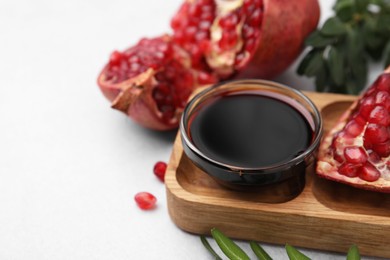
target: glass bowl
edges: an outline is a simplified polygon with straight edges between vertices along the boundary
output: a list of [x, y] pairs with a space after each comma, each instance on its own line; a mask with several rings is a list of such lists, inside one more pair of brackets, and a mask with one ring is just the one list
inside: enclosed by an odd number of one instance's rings
[[[244, 190], [263, 189], [267, 187], [284, 190], [284, 194], [289, 194], [295, 196], [301, 192], [305, 184], [305, 175], [308, 170], [312, 170], [317, 149], [321, 139], [323, 129], [321, 116], [318, 110], [311, 100], [299, 91], [284, 85], [270, 81], [262, 80], [235, 80], [221, 83], [208, 88], [198, 94], [188, 103], [183, 112], [180, 124], [180, 132], [184, 151], [188, 158], [199, 168], [216, 180], [217, 182], [226, 187], [237, 190]], [[296, 109], [307, 121], [311, 129], [311, 133], [310, 142], [305, 150], [296, 155], [291, 159], [257, 167], [247, 167], [237, 163], [223, 162], [217, 158], [209, 155], [201, 148], [196, 145], [191, 135], [191, 126], [198, 113], [204, 108], [226, 96], [241, 95], [258, 95], [272, 98], [283, 103], [287, 103], [291, 109]]]

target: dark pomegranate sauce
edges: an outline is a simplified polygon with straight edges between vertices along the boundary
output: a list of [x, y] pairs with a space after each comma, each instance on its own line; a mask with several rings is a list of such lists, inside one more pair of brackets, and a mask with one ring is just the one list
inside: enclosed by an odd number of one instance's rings
[[190, 121], [190, 138], [199, 151], [209, 158], [224, 164], [247, 168], [257, 168], [270, 166], [289, 161], [307, 149], [311, 144], [313, 133], [311, 125], [298, 109], [288, 103], [277, 98], [278, 94], [274, 97], [267, 95], [244, 93], [221, 96], [203, 105], [199, 109], [192, 117]]

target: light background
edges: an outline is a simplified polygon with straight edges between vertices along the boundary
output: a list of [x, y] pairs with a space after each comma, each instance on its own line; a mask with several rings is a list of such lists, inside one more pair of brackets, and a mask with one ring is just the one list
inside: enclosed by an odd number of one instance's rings
[[[111, 109], [96, 85], [97, 75], [113, 49], [123, 49], [134, 43], [142, 36], [155, 36], [169, 30], [169, 19], [183, 0], [142, 0], [79, 1], [19, 0], [8, 1], [2, 0], [0, 4], [0, 259], [158, 259], [212, 259], [200, 242], [198, 236], [189, 234], [177, 228], [168, 216], [164, 186], [152, 173], [153, 164], [159, 160], [168, 161], [175, 133], [157, 133], [143, 129], [120, 113]], [[146, 212], [138, 209], [133, 200], [134, 193], [145, 190], [154, 193], [159, 200], [156, 210]], [[312, 81], [296, 77], [294, 65], [276, 80], [300, 89], [312, 89]], [[345, 256], [324, 252], [303, 250], [314, 259], [345, 259]], [[276, 259], [287, 259], [282, 246], [265, 245], [265, 249]], [[321, 24], [330, 14], [332, 1], [322, 0], [321, 5], [322, 11]], [[376, 66], [370, 76], [370, 81], [380, 73], [380, 67]], [[246, 251], [250, 251], [247, 242], [238, 242]]]

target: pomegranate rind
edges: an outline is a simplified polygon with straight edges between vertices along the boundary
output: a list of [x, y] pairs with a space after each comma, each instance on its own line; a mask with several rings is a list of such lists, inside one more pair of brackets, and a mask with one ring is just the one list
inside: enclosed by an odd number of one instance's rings
[[[379, 178], [378, 180], [371, 182], [366, 181], [358, 177], [351, 178], [343, 175], [338, 172], [338, 166], [334, 159], [332, 155], [331, 146], [334, 136], [345, 127], [352, 113], [358, 105], [359, 101], [363, 96], [364, 92], [342, 115], [339, 119], [335, 125], [324, 137], [321, 143], [319, 148], [316, 172], [320, 177], [352, 186], [358, 188], [386, 193], [390, 193], [390, 181], [383, 178]], [[390, 67], [385, 70], [385, 73], [390, 73]]]
[[297, 1], [281, 0], [264, 0], [264, 12], [260, 36], [257, 48], [253, 57], [249, 60], [247, 65], [242, 65], [243, 69], [238, 75], [239, 78], [251, 77], [268, 78], [273, 78], [282, 72], [293, 63], [295, 59], [299, 56], [304, 46], [303, 44], [305, 39], [311, 32], [317, 28], [320, 15], [320, 8], [317, 0], [301, 0]]

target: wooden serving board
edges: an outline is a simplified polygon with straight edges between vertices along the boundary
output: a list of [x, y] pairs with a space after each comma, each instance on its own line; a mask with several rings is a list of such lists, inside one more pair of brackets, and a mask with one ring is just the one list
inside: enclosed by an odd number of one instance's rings
[[[165, 178], [169, 213], [174, 223], [183, 230], [198, 234], [210, 234], [211, 227], [217, 227], [229, 236], [233, 238], [278, 244], [290, 243], [295, 246], [334, 251], [345, 253], [352, 244], [358, 244], [361, 254], [390, 258], [390, 249], [388, 245], [390, 240], [390, 194], [377, 193], [358, 189], [345, 185], [319, 178], [313, 173], [308, 174], [304, 190], [298, 197], [286, 202], [273, 204], [264, 202], [265, 197], [270, 195], [259, 192], [240, 192], [229, 190], [220, 186], [210, 177], [191, 162], [183, 152], [180, 135], [178, 135], [175, 142]], [[357, 98], [353, 96], [304, 92], [314, 102], [321, 112], [324, 122], [325, 133], [336, 122], [341, 114]]]

